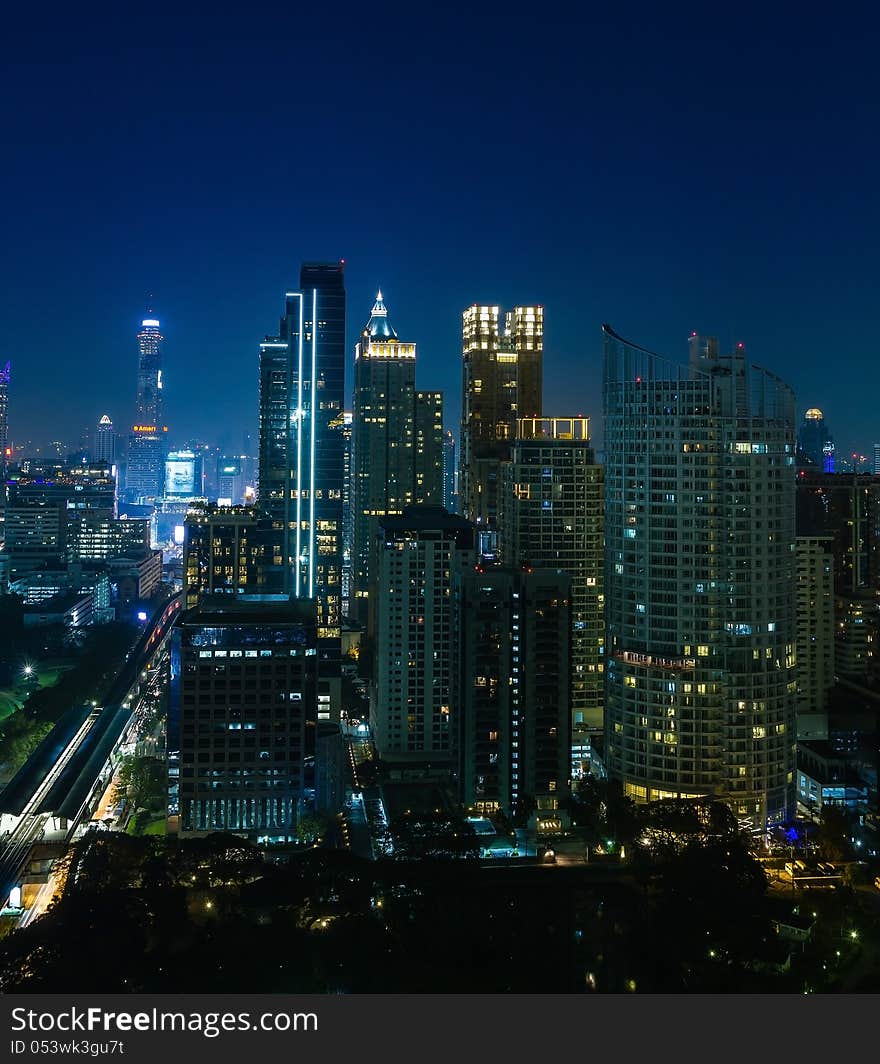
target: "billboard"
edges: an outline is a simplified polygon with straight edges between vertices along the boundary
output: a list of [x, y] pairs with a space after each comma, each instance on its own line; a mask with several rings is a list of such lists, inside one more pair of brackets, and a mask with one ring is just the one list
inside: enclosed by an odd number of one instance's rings
[[201, 494], [202, 487], [201, 480], [201, 457], [196, 455], [192, 452], [179, 451], [169, 453], [165, 461], [165, 489], [164, 493], [166, 497], [191, 497]]

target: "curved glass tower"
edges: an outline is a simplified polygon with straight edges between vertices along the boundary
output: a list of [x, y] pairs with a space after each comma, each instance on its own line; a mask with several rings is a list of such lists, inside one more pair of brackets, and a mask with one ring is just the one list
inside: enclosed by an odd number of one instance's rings
[[719, 357], [717, 340], [691, 335], [689, 364], [677, 364], [623, 339], [606, 324], [604, 334], [606, 603], [607, 645], [605, 722], [608, 771], [636, 801], [715, 795], [729, 802], [735, 813], [759, 827], [793, 813], [795, 756], [795, 475], [794, 395], [781, 379], [749, 361], [741, 344], [732, 355]]

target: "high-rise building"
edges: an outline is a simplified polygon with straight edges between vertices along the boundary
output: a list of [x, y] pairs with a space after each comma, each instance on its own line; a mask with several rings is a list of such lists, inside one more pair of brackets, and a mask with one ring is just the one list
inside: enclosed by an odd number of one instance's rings
[[463, 514], [478, 525], [494, 527], [496, 522], [501, 461], [508, 460], [510, 444], [514, 436], [517, 418], [541, 416], [542, 410], [543, 314], [542, 306], [521, 306], [506, 314], [502, 330], [499, 306], [474, 305], [466, 309], [462, 316], [463, 386], [460, 449], [460, 495]]
[[443, 436], [443, 506], [451, 513], [457, 512], [456, 471], [456, 452], [455, 437], [451, 430], [445, 430]]
[[272, 529], [270, 520], [254, 507], [201, 506], [191, 508], [185, 519], [183, 553], [184, 581], [187, 608], [193, 608], [205, 595], [257, 593], [263, 589], [265, 561], [272, 550]]
[[168, 724], [169, 786], [169, 828], [183, 837], [219, 831], [234, 832], [260, 842], [286, 842], [296, 837], [298, 821], [308, 801], [308, 766], [314, 760], [317, 719], [317, 644], [314, 602], [282, 596], [210, 597], [183, 614], [172, 634], [170, 698]]
[[93, 456], [95, 461], [102, 462], [112, 465], [116, 459], [116, 438], [113, 423], [109, 415], [104, 414], [100, 419], [95, 431], [94, 450]]
[[797, 714], [797, 734], [799, 739], [828, 739], [827, 697], [835, 681], [835, 633], [833, 559], [833, 539], [829, 536], [799, 536], [796, 540], [796, 645], [798, 693]]
[[798, 435], [798, 444], [801, 454], [821, 472], [835, 473], [835, 446], [833, 437], [825, 423], [823, 411], [818, 408], [813, 407], [806, 410]]
[[105, 561], [116, 556], [142, 553], [150, 547], [150, 523], [148, 519], [128, 518], [114, 518], [99, 510], [85, 510], [68, 519], [68, 527], [66, 543], [68, 561]]
[[793, 813], [796, 732], [794, 395], [782, 380], [748, 360], [741, 344], [731, 356], [718, 356], [717, 344], [690, 337], [690, 365], [676, 364], [622, 339], [606, 324], [604, 332], [606, 607], [606, 765], [635, 800], [713, 795], [728, 801], [734, 812], [760, 826]]
[[[4, 474], [7, 466], [12, 456], [9, 440], [8, 419], [8, 393], [11, 376], [11, 363], [8, 359], [5, 364], [0, 364], [0, 475]], [[0, 498], [0, 505], [2, 505], [2, 498]]]
[[9, 558], [10, 576], [15, 579], [37, 568], [61, 564], [67, 560], [80, 557], [78, 531], [82, 518], [111, 525], [115, 516], [115, 479], [106, 465], [76, 465], [71, 467], [53, 466], [33, 467], [30, 473], [17, 473], [7, 481], [7, 504], [5, 514], [5, 550]]
[[367, 621], [366, 603], [376, 576], [376, 527], [384, 516], [401, 514], [408, 505], [440, 505], [442, 497], [442, 393], [417, 391], [415, 385], [416, 343], [400, 340], [388, 319], [387, 311], [380, 291], [356, 348], [352, 435], [353, 459], [352, 495], [353, 525], [352, 577], [357, 618]]
[[880, 589], [880, 482], [872, 474], [834, 473], [824, 474], [809, 468], [800, 468], [797, 478], [797, 533], [802, 536], [830, 535], [833, 539], [834, 573], [835, 592], [841, 596]]
[[388, 762], [425, 765], [436, 771], [451, 770], [454, 750], [451, 708], [453, 607], [451, 595], [454, 572], [460, 567], [474, 564], [474, 529], [469, 522], [438, 507], [413, 506], [399, 516], [385, 516], [379, 520], [376, 613], [376, 666], [371, 697], [371, 719], [380, 756]]
[[460, 570], [456, 590], [457, 625], [454, 710], [457, 719], [459, 779], [463, 804], [486, 814], [501, 810], [507, 814], [537, 811], [537, 830], [554, 830], [560, 826], [559, 806], [564, 806], [570, 790], [570, 577], [560, 570], [498, 567]]
[[443, 394], [439, 391], [415, 391], [415, 429], [413, 505], [423, 505], [442, 506], [443, 494]]
[[340, 636], [342, 576], [342, 504], [344, 473], [344, 437], [345, 300], [344, 263], [304, 263], [300, 273], [300, 290], [287, 292], [278, 335], [268, 337], [260, 346], [260, 414], [259, 507], [270, 517], [279, 535], [279, 552], [267, 561], [275, 587], [296, 597], [316, 600], [321, 690], [319, 694], [321, 716], [338, 715], [341, 692]]
[[872, 470], [875, 476], [880, 475], [880, 443], [875, 443], [873, 446], [873, 459]]
[[165, 437], [168, 428], [162, 424], [163, 405], [162, 356], [163, 339], [159, 321], [149, 310], [137, 335], [139, 355], [135, 423], [129, 438], [125, 486], [125, 496], [128, 502], [150, 503], [161, 495], [163, 486]]
[[162, 350], [163, 338], [160, 328], [160, 321], [152, 316], [152, 310], [148, 310], [148, 316], [142, 320], [141, 328], [137, 335], [138, 349], [139, 353], [136, 404], [136, 422], [160, 425], [163, 415]]
[[878, 645], [880, 641], [880, 601], [877, 594], [863, 591], [835, 596], [835, 664], [838, 674], [848, 680], [863, 684], [876, 679]]
[[353, 413], [347, 410], [343, 415], [343, 538], [342, 595], [342, 611], [345, 617], [349, 617], [352, 595], [352, 564], [354, 529], [354, 516], [352, 503], [353, 453]]
[[519, 418], [516, 438], [511, 445], [511, 461], [502, 465], [502, 490], [499, 505], [499, 549], [504, 564], [561, 569], [571, 576], [571, 701], [573, 734], [602, 731], [604, 687], [604, 524], [603, 467], [597, 463], [589, 434], [589, 419], [585, 417]]

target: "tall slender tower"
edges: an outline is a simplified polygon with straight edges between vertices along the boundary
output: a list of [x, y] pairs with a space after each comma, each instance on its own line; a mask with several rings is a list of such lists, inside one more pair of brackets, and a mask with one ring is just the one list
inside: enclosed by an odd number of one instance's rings
[[605, 325], [605, 602], [607, 637], [605, 724], [607, 769], [635, 800], [716, 795], [759, 828], [793, 814], [796, 734], [794, 395], [780, 378], [749, 361], [741, 344], [729, 357], [693, 335], [689, 365], [674, 363], [626, 341]]
[[163, 337], [160, 330], [160, 321], [153, 316], [153, 310], [149, 309], [137, 337], [139, 356], [136, 407], [136, 419], [139, 423], [160, 424], [162, 419], [162, 349]]
[[517, 424], [517, 437], [511, 447], [511, 461], [502, 465], [502, 486], [499, 515], [499, 547], [504, 564], [564, 570], [571, 578], [572, 664], [571, 690], [572, 734], [581, 749], [586, 734], [601, 732], [603, 721], [604, 598], [603, 467], [597, 464], [589, 433], [589, 418], [576, 417], [521, 418]]
[[160, 322], [149, 309], [136, 336], [139, 350], [135, 420], [129, 440], [125, 495], [129, 501], [152, 501], [161, 494], [164, 468], [164, 440], [167, 429], [162, 423], [163, 394], [162, 367], [162, 354], [163, 336], [160, 330]]
[[442, 498], [442, 393], [416, 391], [416, 343], [401, 340], [388, 320], [387, 311], [380, 291], [356, 348], [353, 420], [353, 545], [352, 560], [355, 613], [362, 622], [368, 620], [367, 601], [377, 574], [376, 530], [381, 517], [401, 514], [405, 507], [415, 504], [440, 505]]
[[499, 306], [474, 305], [466, 309], [462, 316], [463, 385], [461, 439], [461, 467], [460, 496], [464, 514], [482, 528], [496, 528], [500, 465], [509, 458], [511, 442], [515, 435], [517, 418], [540, 416], [542, 403], [543, 312], [542, 306], [521, 306], [506, 314], [502, 331]]
[[111, 464], [115, 461], [115, 433], [113, 423], [109, 415], [104, 414], [100, 419], [95, 432], [94, 460]]
[[340, 640], [343, 546], [345, 305], [344, 263], [304, 263], [301, 270], [299, 291], [287, 291], [278, 336], [268, 336], [260, 346], [260, 420], [259, 505], [272, 519], [274, 535], [270, 577], [278, 590], [316, 601], [320, 665], [319, 712], [323, 719], [338, 715], [341, 686]]
[[[0, 474], [5, 474], [5, 470], [11, 456], [9, 451], [8, 414], [8, 392], [11, 376], [11, 362], [7, 361], [4, 365], [0, 365]], [[0, 504], [2, 504], [2, 497], [0, 497]]]

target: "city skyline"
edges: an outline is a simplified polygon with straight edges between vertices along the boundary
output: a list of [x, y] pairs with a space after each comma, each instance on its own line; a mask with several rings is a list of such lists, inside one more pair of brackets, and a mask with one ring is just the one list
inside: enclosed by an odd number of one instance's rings
[[[270, 165], [253, 168], [249, 160], [272, 144], [285, 107], [280, 74], [262, 64], [266, 40], [289, 38], [293, 21], [256, 22], [244, 41], [220, 12], [207, 27], [184, 15], [172, 22], [126, 14], [120, 22], [87, 28], [62, 15], [57, 41], [39, 40], [23, 15], [11, 19], [10, 41], [42, 57], [39, 78], [12, 63], [5, 133], [10, 163], [0, 178], [5, 201], [18, 205], [5, 234], [17, 257], [0, 260], [0, 359], [13, 361], [10, 415], [12, 437], [74, 435], [106, 411], [120, 427], [130, 423], [131, 335], [151, 291], [166, 334], [168, 423], [182, 426], [188, 403], [187, 381], [210, 373], [218, 385], [191, 416], [193, 436], [210, 436], [223, 423], [236, 441], [254, 424], [238, 402], [243, 364], [256, 390], [252, 338], [275, 313], [274, 293], [292, 285], [302, 258], [346, 258], [351, 298], [365, 302], [381, 285], [405, 334], [419, 336], [425, 386], [447, 394], [447, 427], [458, 427], [458, 315], [475, 300], [509, 306], [536, 300], [546, 307], [547, 406], [559, 409], [573, 392], [584, 415], [596, 417], [600, 393], [602, 321], [616, 321], [628, 335], [651, 335], [660, 350], [679, 351], [689, 331], [716, 333], [727, 350], [740, 340], [795, 387], [799, 409], [821, 405], [843, 452], [868, 452], [878, 430], [869, 404], [852, 406], [850, 380], [868, 394], [880, 383], [874, 360], [857, 363], [871, 329], [870, 258], [879, 223], [873, 196], [879, 159], [871, 137], [868, 41], [862, 25], [826, 31], [805, 17], [793, 22], [765, 12], [761, 34], [708, 13], [695, 20], [673, 13], [633, 34], [613, 14], [593, 15], [533, 39], [515, 15], [501, 24], [478, 14], [472, 33], [490, 32], [496, 45], [473, 70], [451, 20], [387, 19], [382, 30], [402, 58], [377, 99], [361, 100], [340, 53], [307, 49], [302, 72], [332, 86], [314, 105], [318, 141], [306, 167], [282, 147]], [[378, 131], [427, 178], [412, 185], [407, 167], [359, 170], [357, 201], [349, 197], [351, 148]], [[130, 74], [156, 45], [157, 20], [165, 66], [161, 83], [142, 86]], [[66, 340], [36, 360], [32, 337], [50, 306]], [[494, 160], [523, 136], [531, 149], [499, 189]], [[52, 175], [50, 131], [64, 126], [68, 171], [63, 187]], [[841, 152], [860, 161], [847, 173], [847, 196], [828, 194]], [[305, 16], [296, 27], [310, 41], [322, 40], [321, 17]], [[220, 169], [212, 163], [219, 145], [234, 140], [242, 146]], [[659, 116], [641, 104], [658, 87], [665, 105]], [[627, 53], [630, 76], [621, 87], [614, 55]], [[358, 328], [350, 321], [345, 344], [350, 358]], [[105, 78], [118, 79], [118, 93], [100, 93]], [[361, 27], [341, 33], [352, 44]], [[808, 63], [810, 80], [796, 75]]]

